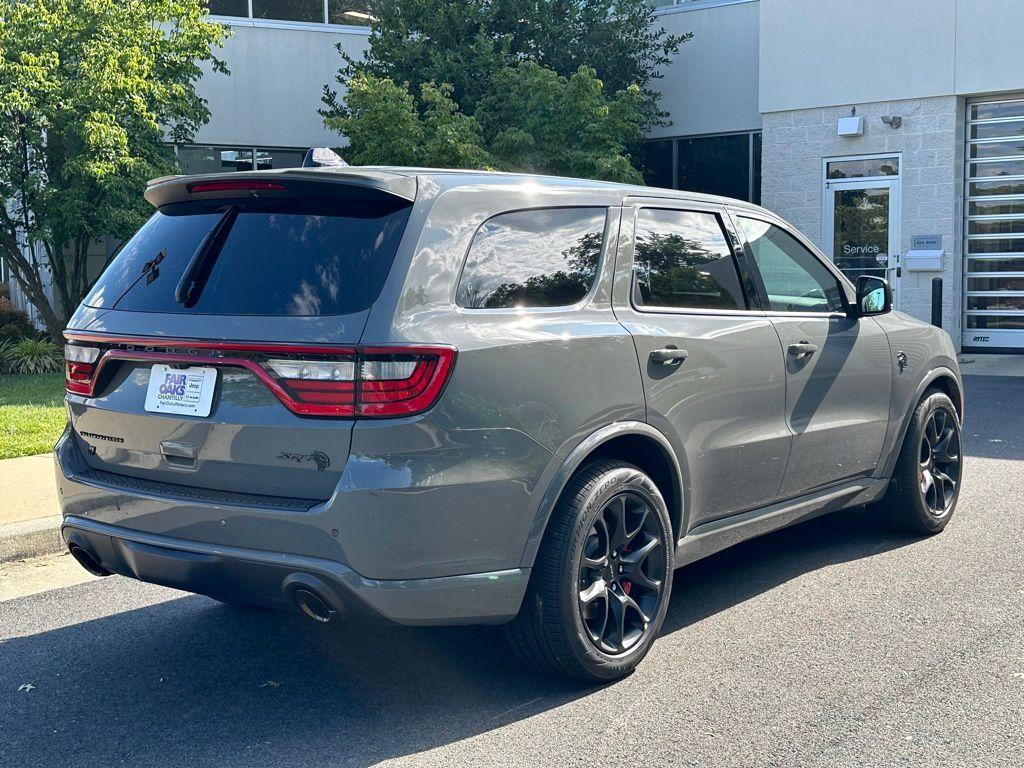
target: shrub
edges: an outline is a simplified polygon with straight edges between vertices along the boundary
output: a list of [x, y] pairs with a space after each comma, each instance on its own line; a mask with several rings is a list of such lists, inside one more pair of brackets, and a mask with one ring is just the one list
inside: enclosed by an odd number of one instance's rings
[[0, 347], [0, 359], [4, 372], [20, 374], [54, 373], [62, 370], [64, 365], [63, 351], [60, 346], [48, 340], [42, 339], [26, 339], [15, 341], [7, 340], [5, 344]]
[[14, 340], [37, 337], [37, 332], [26, 312], [17, 308], [6, 297], [0, 297], [0, 340]]

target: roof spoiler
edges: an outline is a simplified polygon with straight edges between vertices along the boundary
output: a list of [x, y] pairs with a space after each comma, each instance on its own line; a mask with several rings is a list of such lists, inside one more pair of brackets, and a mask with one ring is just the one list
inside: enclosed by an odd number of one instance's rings
[[189, 176], [176, 175], [160, 177], [148, 182], [143, 197], [156, 208], [173, 203], [227, 197], [250, 197], [254, 195], [267, 198], [290, 197], [350, 196], [354, 188], [364, 191], [371, 197], [396, 197], [411, 202], [415, 200], [417, 185], [416, 176], [398, 173], [348, 167], [325, 168], [293, 168], [276, 171], [260, 171], [206, 174]]

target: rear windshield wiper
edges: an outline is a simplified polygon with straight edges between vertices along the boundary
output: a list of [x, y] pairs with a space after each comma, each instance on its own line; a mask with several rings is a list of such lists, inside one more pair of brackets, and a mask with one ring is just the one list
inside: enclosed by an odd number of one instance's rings
[[[166, 249], [162, 249], [155, 257], [144, 264], [139, 275], [123, 290], [111, 304], [111, 308], [116, 308], [121, 299], [129, 292], [145, 277], [147, 286], [152, 283], [159, 277], [160, 273], [158, 266], [166, 257], [167, 253]], [[118, 252], [123, 247], [123, 244], [117, 248]]]
[[240, 207], [232, 204], [223, 215], [205, 236], [189, 261], [175, 290], [174, 297], [175, 301], [187, 307], [193, 307], [197, 302], [203, 286], [222, 247], [232, 224], [237, 217]]

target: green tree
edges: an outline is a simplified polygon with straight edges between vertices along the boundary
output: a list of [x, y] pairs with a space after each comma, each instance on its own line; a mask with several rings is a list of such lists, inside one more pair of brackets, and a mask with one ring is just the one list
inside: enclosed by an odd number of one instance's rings
[[[690, 35], [669, 35], [657, 24], [648, 0], [391, 0], [375, 5], [369, 48], [363, 59], [355, 60], [340, 50], [344, 63], [336, 79], [339, 91], [325, 85], [323, 116], [327, 125], [348, 137], [347, 157], [356, 164], [371, 156], [376, 163], [407, 162], [409, 144], [431, 144], [411, 154], [421, 164], [447, 166], [468, 164], [537, 171], [631, 181], [641, 179], [628, 157], [649, 127], [665, 123], [652, 82]], [[381, 138], [384, 133], [396, 138], [393, 146]]]
[[530, 60], [567, 78], [583, 67], [592, 68], [611, 94], [636, 84], [644, 91], [645, 118], [652, 123], [662, 116], [657, 108], [658, 94], [647, 87], [691, 35], [669, 35], [656, 21], [653, 6], [646, 0], [388, 0], [373, 4], [374, 22], [365, 59], [356, 61], [346, 56], [340, 79], [342, 84], [359, 72], [408, 83], [414, 93], [426, 82], [451, 84], [452, 97], [465, 114], [472, 114], [476, 105], [490, 89], [490, 78], [499, 70]]
[[350, 144], [342, 151], [351, 162], [360, 165], [414, 165], [440, 167], [484, 168], [545, 173], [639, 183], [643, 178], [630, 162], [627, 147], [642, 140], [643, 94], [635, 85], [608, 98], [593, 70], [584, 67], [567, 79], [530, 61], [498, 71], [493, 78], [493, 92], [484, 96], [473, 115], [463, 114], [450, 96], [451, 85], [422, 84], [418, 100], [406, 84], [362, 73], [351, 78], [346, 100], [334, 99], [330, 109], [324, 111], [326, 125], [347, 137]]
[[[174, 155], [166, 141], [188, 142], [210, 116], [206, 103], [194, 90], [206, 64], [217, 72], [228, 72], [213, 52], [227, 35], [225, 28], [208, 20], [204, 0], [0, 0], [0, 252], [42, 317], [51, 336], [58, 341], [64, 322], [88, 291], [87, 256], [91, 241], [106, 235], [127, 238], [149, 213], [139, 193], [148, 179], [175, 171]], [[46, 297], [47, 270], [51, 273], [58, 306], [51, 306]]]
[[515, 67], [501, 70], [492, 77], [493, 90], [479, 102], [476, 114], [489, 148], [500, 168], [637, 183], [642, 183], [642, 175], [632, 167], [627, 153], [629, 146], [639, 142], [643, 135], [644, 96], [637, 85], [630, 86], [609, 98], [593, 69], [582, 67], [567, 79], [536, 63], [524, 62]]
[[346, 99], [341, 101], [333, 97], [330, 111], [325, 113], [325, 124], [349, 138], [349, 145], [344, 152], [350, 161], [358, 165], [396, 165], [448, 167], [487, 167], [492, 162], [482, 145], [482, 132], [476, 120], [461, 113], [450, 97], [451, 87], [447, 85], [437, 86], [429, 82], [420, 87], [419, 99], [414, 98], [406, 84], [398, 85], [389, 79], [359, 73], [349, 81]]

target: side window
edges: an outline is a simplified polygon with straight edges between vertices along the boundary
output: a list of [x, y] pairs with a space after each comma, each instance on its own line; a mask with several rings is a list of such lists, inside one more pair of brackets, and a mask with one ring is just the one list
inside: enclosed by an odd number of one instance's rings
[[599, 208], [553, 208], [527, 210], [498, 215], [484, 223], [476, 234], [470, 249], [457, 292], [457, 305], [468, 308], [549, 307], [571, 305], [586, 297], [596, 277], [602, 247], [606, 210]]
[[817, 257], [792, 236], [777, 226], [752, 218], [738, 217], [739, 225], [748, 242], [757, 268], [768, 295], [770, 310], [832, 313], [842, 311], [844, 306], [841, 289], [836, 277], [823, 265]]
[[746, 305], [732, 251], [718, 218], [714, 213], [642, 208], [637, 217], [634, 263], [634, 302], [637, 306], [706, 309], [745, 309]]

